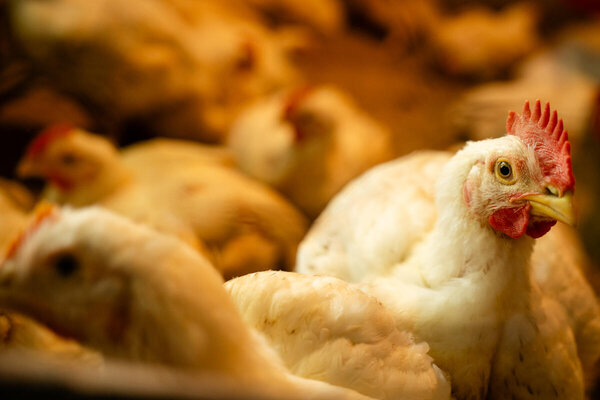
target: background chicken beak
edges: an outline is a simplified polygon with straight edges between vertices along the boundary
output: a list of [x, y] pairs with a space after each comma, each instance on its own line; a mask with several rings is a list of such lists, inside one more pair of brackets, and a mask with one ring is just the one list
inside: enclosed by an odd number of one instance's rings
[[38, 176], [40, 172], [38, 165], [32, 160], [28, 158], [23, 158], [19, 163], [17, 167], [17, 174], [20, 178], [24, 178]]
[[521, 198], [523, 200], [527, 200], [530, 204], [532, 208], [531, 211], [532, 215], [545, 216], [560, 221], [569, 225], [574, 225], [575, 221], [575, 216], [571, 192], [567, 192], [562, 197], [550, 194], [537, 194], [527, 195]]

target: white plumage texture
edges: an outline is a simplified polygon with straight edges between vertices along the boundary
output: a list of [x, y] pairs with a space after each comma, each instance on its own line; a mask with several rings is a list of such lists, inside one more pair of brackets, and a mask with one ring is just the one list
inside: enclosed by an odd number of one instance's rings
[[382, 399], [448, 399], [450, 387], [446, 379], [427, 354], [428, 348], [427, 343], [414, 343], [409, 324], [402, 328], [398, 327], [392, 314], [375, 298], [339, 279], [319, 276], [306, 276], [289, 272], [271, 271], [247, 275], [227, 282], [226, 286], [246, 322], [265, 335], [270, 345], [275, 349], [289, 369], [295, 374], [303, 377], [321, 380], [340, 386], [348, 387], [375, 398]]
[[[396, 263], [407, 258], [413, 246], [432, 228], [437, 214], [433, 200], [435, 192], [433, 183], [436, 179], [442, 166], [448, 161], [449, 155], [442, 152], [419, 152], [375, 167], [350, 183], [331, 202], [315, 223], [299, 246], [297, 261], [297, 271], [305, 273], [319, 273], [335, 276], [348, 281], [361, 281], [365, 275], [377, 275], [385, 273]], [[413, 229], [403, 229], [402, 226], [409, 226]], [[393, 221], [402, 221], [402, 225]]]

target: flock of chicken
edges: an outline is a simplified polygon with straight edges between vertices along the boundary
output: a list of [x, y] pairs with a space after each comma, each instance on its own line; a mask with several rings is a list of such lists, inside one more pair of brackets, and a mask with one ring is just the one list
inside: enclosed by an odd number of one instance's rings
[[[10, 343], [100, 364], [104, 356], [221, 373], [257, 385], [266, 384], [306, 396], [430, 399], [491, 397], [584, 398], [586, 378], [593, 382], [593, 369], [600, 356], [600, 308], [577, 260], [571, 231], [551, 227], [558, 221], [574, 223], [571, 197], [574, 187], [569, 140], [557, 113], [538, 101], [531, 110], [527, 102], [521, 115], [510, 113], [505, 137], [470, 143], [458, 153], [422, 152], [382, 164], [357, 179], [335, 196], [303, 239], [308, 223], [295, 207], [272, 189], [235, 171], [225, 149], [161, 138], [119, 151], [104, 138], [67, 126], [53, 126], [33, 140], [17, 169], [22, 176], [38, 175], [48, 182], [45, 199], [75, 207], [61, 209], [43, 202], [28, 223], [7, 185], [4, 206], [3, 232], [24, 230], [9, 243], [0, 273], [1, 305], [24, 314], [78, 343], [59, 338], [42, 326], [18, 314], [7, 314]], [[245, 275], [255, 270], [293, 266], [299, 272], [267, 271]], [[225, 283], [218, 272], [229, 277], [243, 275]], [[533, 254], [533, 238], [541, 238]], [[556, 254], [559, 243], [566, 253]]]
[[[528, 82], [540, 80], [537, 65], [565, 68], [559, 47], [527, 62], [521, 80], [506, 89], [507, 98], [486, 104], [486, 87], [470, 92], [454, 114], [474, 138], [500, 137], [469, 142], [460, 151], [420, 151], [394, 160], [393, 134], [337, 87], [303, 83], [283, 53], [301, 48], [309, 38], [303, 30], [274, 31], [257, 20], [259, 13], [304, 24], [323, 36], [341, 28], [344, 7], [360, 10], [384, 25], [408, 20], [407, 13], [419, 14], [418, 24], [389, 34], [392, 41], [426, 31], [452, 74], [471, 74], [491, 70], [524, 55], [536, 42], [529, 6], [516, 5], [497, 16], [479, 10], [454, 18], [438, 14], [432, 2], [408, 1], [398, 8], [383, 1], [337, 0], [314, 2], [311, 14], [293, 0], [158, 0], [139, 3], [137, 9], [115, 6], [115, 0], [81, 1], [68, 0], [36, 1], [10, 1], [11, 29], [30, 59], [43, 68], [56, 85], [117, 125], [133, 117], [144, 119], [160, 137], [120, 148], [106, 137], [66, 123], [48, 126], [30, 142], [15, 171], [20, 178], [42, 178], [46, 184], [39, 200], [17, 183], [0, 179], [0, 356], [9, 349], [31, 350], [95, 370], [118, 360], [137, 364], [158, 365], [196, 377], [213, 376], [243, 388], [262, 388], [266, 398], [363, 399], [585, 399], [596, 384], [600, 350], [600, 304], [586, 277], [588, 260], [571, 225], [576, 221], [572, 200], [575, 184], [569, 138], [563, 121], [548, 103], [526, 101], [518, 113], [497, 107], [528, 97]], [[462, 18], [484, 21], [478, 29], [510, 20], [516, 36], [531, 38], [503, 51], [503, 41], [482, 46], [502, 53], [504, 58], [486, 54], [474, 58], [460, 52], [460, 34], [449, 34]], [[592, 78], [573, 67], [569, 76], [581, 103], [593, 104]], [[494, 111], [474, 123], [469, 113], [483, 102]], [[593, 111], [569, 108], [569, 121], [583, 121]], [[565, 89], [548, 83], [548, 98]]]

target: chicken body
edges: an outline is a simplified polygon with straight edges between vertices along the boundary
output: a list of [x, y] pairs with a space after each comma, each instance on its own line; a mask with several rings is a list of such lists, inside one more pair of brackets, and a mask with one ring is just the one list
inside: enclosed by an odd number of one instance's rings
[[206, 251], [224, 275], [230, 277], [262, 269], [292, 266], [296, 248], [306, 229], [306, 220], [296, 209], [273, 190], [238, 173], [232, 169], [209, 161], [222, 159], [219, 150], [207, 151], [204, 157], [195, 158], [195, 153], [204, 151], [204, 147], [190, 147], [189, 151], [176, 150], [184, 144], [161, 146], [174, 151], [165, 153], [156, 150], [162, 148], [150, 145], [146, 152], [139, 148], [130, 150], [122, 159], [115, 147], [102, 137], [76, 130], [68, 130], [51, 139], [41, 152], [27, 155], [19, 167], [23, 175], [44, 176], [49, 182], [48, 198], [59, 203], [80, 206], [98, 204], [136, 220], [173, 234]]
[[[514, 164], [517, 153], [524, 157], [517, 185], [539, 173], [536, 155], [522, 147], [517, 138], [509, 136], [499, 139], [471, 143], [453, 157], [448, 153], [429, 152], [419, 153], [379, 166], [352, 183], [333, 200], [299, 248], [297, 270], [306, 273], [330, 274], [360, 284], [361, 288], [379, 299], [400, 319], [412, 319], [415, 325], [416, 339], [426, 341], [437, 365], [450, 374], [453, 393], [457, 398], [584, 398], [582, 364], [590, 366], [588, 349], [598, 348], [598, 305], [580, 270], [569, 263], [549, 259], [542, 246], [530, 265], [533, 240], [525, 236], [510, 238], [514, 232], [500, 233], [491, 224], [504, 190], [517, 190], [512, 184], [495, 191], [488, 178], [495, 173], [490, 158], [507, 156]], [[556, 287], [571, 284], [572, 288], [558, 293]], [[490, 219], [480, 219], [485, 209], [491, 210]], [[475, 204], [485, 204], [482, 211], [473, 212]], [[576, 303], [584, 312], [573, 311]], [[540, 190], [529, 186], [528, 191]]]
[[505, 70], [518, 60], [532, 51], [538, 43], [537, 24], [538, 16], [536, 11], [531, 4], [517, 3], [500, 12], [481, 7], [469, 9], [455, 16], [447, 16], [439, 19], [436, 24], [431, 24], [431, 47], [441, 67], [447, 72], [453, 75], [466, 76], [474, 76], [480, 78], [490, 78]]
[[226, 287], [247, 324], [264, 334], [271, 347], [275, 349], [291, 372], [305, 378], [322, 380], [336, 385], [350, 388], [369, 396], [380, 399], [449, 399], [450, 387], [444, 376], [427, 354], [428, 348], [427, 343], [415, 343], [410, 332], [411, 326], [398, 327], [392, 314], [375, 298], [341, 280], [328, 277], [318, 277], [280, 271], [267, 271], [244, 276], [228, 281]]
[[319, 33], [328, 35], [340, 33], [344, 27], [344, 10], [339, 0], [309, 0], [308, 2], [301, 0], [242, 0], [261, 12], [266, 15], [266, 17], [274, 20], [280, 24], [301, 24], [311, 27]]
[[129, 168], [134, 169], [139, 173], [146, 172], [153, 174], [166, 168], [170, 170], [181, 167], [181, 165], [190, 163], [195, 164], [204, 163], [208, 164], [221, 165], [225, 167], [233, 167], [235, 163], [233, 156], [227, 148], [218, 146], [205, 145], [190, 141], [162, 138], [155, 138], [150, 140], [139, 142], [124, 148], [121, 151], [122, 160]]
[[226, 132], [231, 119], [247, 101], [296, 80], [296, 74], [286, 58], [285, 46], [274, 33], [265, 28], [243, 4], [222, 1], [152, 0], [136, 5], [113, 0], [80, 1], [64, 0], [43, 3], [15, 0], [10, 2], [11, 32], [30, 58], [58, 89], [72, 94], [85, 104], [92, 106], [105, 117], [117, 122], [140, 117], [157, 133], [163, 135], [219, 141]]
[[568, 126], [571, 139], [576, 148], [589, 129], [592, 116], [596, 111], [600, 80], [600, 39], [600, 28], [597, 20], [588, 25], [568, 30], [562, 34], [556, 44], [533, 54], [523, 61], [518, 69], [514, 80], [485, 83], [468, 90], [459, 100], [452, 111], [452, 119], [456, 127], [467, 134], [470, 139], [478, 140], [495, 137], [501, 134], [505, 122], [504, 110], [517, 108], [525, 97], [548, 99], [554, 106], [561, 110], [561, 115]]
[[69, 336], [77, 339], [108, 356], [125, 360], [159, 364], [193, 373], [209, 372], [232, 379], [236, 382], [265, 388], [269, 393], [279, 393], [280, 397], [339, 399], [367, 399], [356, 392], [317, 381], [291, 376], [260, 335], [245, 325], [223, 286], [223, 280], [207, 260], [182, 242], [99, 208], [89, 208], [81, 210], [62, 209], [46, 215], [2, 265], [0, 281], [0, 304], [20, 310]]
[[322, 86], [313, 88], [306, 87], [278, 94], [254, 104], [242, 113], [233, 125], [228, 138], [228, 144], [234, 154], [240, 169], [255, 178], [276, 187], [302, 209], [309, 216], [316, 217], [335, 194], [349, 181], [367, 169], [392, 157], [391, 132], [358, 108], [351, 98], [335, 87]]

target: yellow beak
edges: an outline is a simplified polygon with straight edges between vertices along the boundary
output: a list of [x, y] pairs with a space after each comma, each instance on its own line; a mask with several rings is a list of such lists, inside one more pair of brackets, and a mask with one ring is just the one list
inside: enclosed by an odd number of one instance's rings
[[550, 194], [537, 194], [525, 195], [518, 200], [527, 200], [531, 206], [531, 214], [551, 218], [560, 221], [569, 225], [575, 225], [575, 216], [571, 192], [567, 192], [562, 197]]

